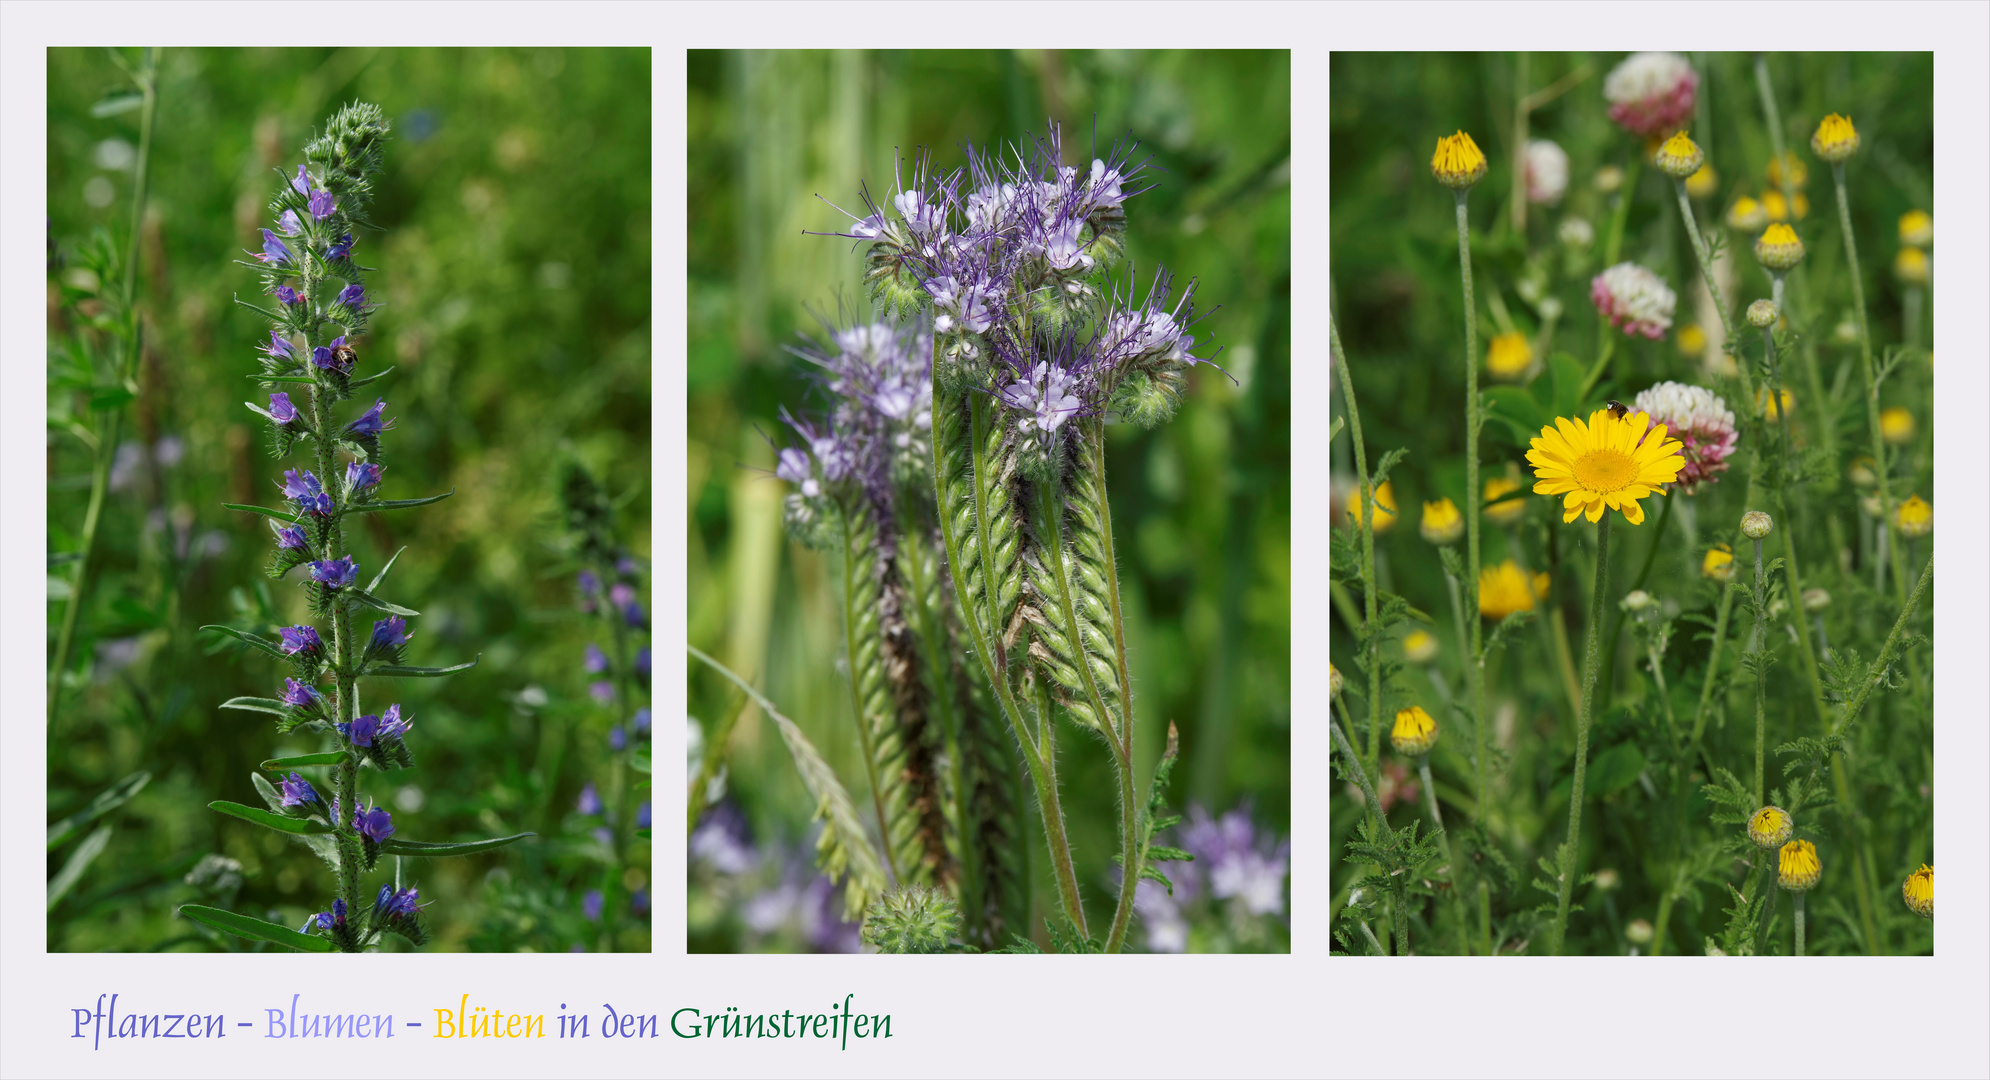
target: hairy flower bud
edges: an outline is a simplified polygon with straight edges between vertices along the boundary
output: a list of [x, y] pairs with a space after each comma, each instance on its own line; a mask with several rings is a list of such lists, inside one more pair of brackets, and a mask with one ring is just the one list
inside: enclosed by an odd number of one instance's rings
[[890, 889], [871, 902], [864, 915], [862, 940], [883, 954], [930, 954], [948, 952], [961, 933], [962, 917], [957, 903], [947, 891], [914, 884]]
[[1769, 536], [1773, 529], [1773, 521], [1770, 515], [1763, 511], [1751, 510], [1744, 514], [1740, 524], [1741, 532], [1750, 539], [1760, 540]]
[[1768, 329], [1774, 326], [1780, 317], [1780, 310], [1774, 301], [1767, 299], [1758, 299], [1750, 304], [1746, 311], [1746, 318], [1750, 325], [1758, 329]]

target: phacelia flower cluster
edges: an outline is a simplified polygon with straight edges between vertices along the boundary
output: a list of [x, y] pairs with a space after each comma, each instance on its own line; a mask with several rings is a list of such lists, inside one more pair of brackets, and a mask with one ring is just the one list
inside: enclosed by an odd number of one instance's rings
[[1632, 262], [1624, 262], [1611, 267], [1592, 279], [1591, 297], [1600, 315], [1629, 335], [1641, 335], [1653, 340], [1660, 340], [1670, 328], [1677, 300], [1676, 294], [1653, 272]]
[[1703, 485], [1716, 482], [1720, 473], [1726, 470], [1738, 438], [1734, 416], [1721, 398], [1706, 388], [1666, 380], [1640, 392], [1635, 399], [1634, 410], [1647, 414], [1653, 423], [1665, 425], [1670, 436], [1680, 440], [1685, 463], [1677, 478], [1679, 491], [1693, 495]]
[[893, 485], [919, 482], [931, 451], [931, 384], [932, 332], [924, 326], [896, 327], [883, 321], [831, 331], [822, 342], [811, 342], [790, 350], [817, 367], [818, 380], [833, 402], [829, 416], [810, 419], [783, 414], [799, 445], [785, 448], [778, 454], [776, 476], [797, 486], [801, 503], [791, 497], [789, 511], [791, 525], [823, 509], [817, 501], [835, 490], [857, 490], [875, 500], [888, 500]]
[[1609, 104], [1608, 114], [1612, 120], [1629, 132], [1649, 138], [1663, 138], [1678, 130], [1692, 114], [1696, 100], [1698, 76], [1686, 59], [1674, 53], [1646, 52], [1632, 55], [1616, 66], [1605, 78], [1602, 91]]

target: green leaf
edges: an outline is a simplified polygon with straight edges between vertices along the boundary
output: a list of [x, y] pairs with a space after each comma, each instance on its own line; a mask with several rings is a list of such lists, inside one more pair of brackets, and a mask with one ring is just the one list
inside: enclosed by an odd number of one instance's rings
[[267, 811], [228, 801], [209, 802], [209, 808], [217, 812], [277, 831], [299, 836], [324, 835], [333, 831], [330, 826], [313, 821], [275, 814]]
[[1150, 861], [1193, 861], [1195, 857], [1192, 853], [1181, 849], [1157, 845], [1148, 848], [1146, 857]]
[[364, 590], [350, 590], [348, 596], [351, 601], [391, 615], [410, 616], [419, 616], [419, 612], [383, 600]]
[[1545, 408], [1527, 388], [1516, 386], [1492, 386], [1482, 392], [1494, 408], [1488, 417], [1506, 424], [1519, 439], [1525, 439], [1537, 433], [1547, 421]]
[[374, 592], [384, 580], [400, 555], [405, 552], [407, 546], [403, 546], [383, 565], [381, 569], [367, 586], [365, 592], [370, 594]]
[[246, 711], [254, 711], [288, 717], [292, 714], [288, 706], [280, 700], [254, 697], [237, 697], [223, 703], [218, 707]]
[[294, 376], [259, 374], [251, 374], [243, 377], [259, 382], [268, 383], [302, 384], [309, 385], [314, 384], [315, 380], [308, 376]]
[[635, 771], [649, 776], [652, 771], [651, 756], [647, 748], [641, 748], [631, 755], [630, 765]]
[[82, 809], [49, 826], [47, 837], [47, 848], [52, 850], [68, 840], [90, 822], [126, 802], [146, 786], [150, 778], [150, 772], [142, 770], [129, 775], [98, 795]]
[[536, 836], [534, 832], [525, 832], [505, 837], [456, 843], [437, 843], [407, 840], [391, 837], [380, 843], [380, 853], [413, 857], [440, 857], [469, 855], [499, 848], [524, 839]]
[[1646, 758], [1636, 744], [1624, 743], [1610, 748], [1597, 756], [1588, 768], [1588, 793], [1595, 796], [1603, 796], [1629, 786], [1646, 767]]
[[336, 765], [343, 763], [347, 756], [344, 751], [333, 751], [323, 753], [311, 754], [269, 759], [262, 762], [259, 767], [266, 770], [279, 770], [303, 767]]
[[301, 951], [322, 953], [333, 951], [334, 945], [327, 939], [307, 934], [264, 920], [208, 906], [188, 904], [178, 909], [181, 914], [217, 929], [251, 940], [263, 940]]
[[116, 116], [140, 107], [144, 101], [144, 96], [141, 92], [128, 91], [109, 95], [92, 105], [90, 111], [91, 117], [100, 119]]
[[427, 678], [444, 676], [475, 667], [478, 662], [478, 658], [471, 661], [443, 668], [421, 667], [394, 665], [382, 665], [364, 669], [363, 675], [378, 677], [422, 677]]
[[346, 508], [347, 513], [361, 513], [395, 509], [412, 508], [437, 502], [454, 495], [454, 490], [443, 494], [419, 499], [395, 500], [382, 500], [353, 505]]
[[249, 513], [258, 514], [287, 523], [296, 524], [302, 520], [297, 514], [252, 505], [224, 503], [222, 508]]
[[384, 377], [395, 369], [392, 365], [373, 375], [351, 381], [349, 386], [353, 388], [363, 387]]
[[[1582, 405], [1579, 392], [1586, 373], [1581, 362], [1571, 355], [1557, 352], [1550, 360], [1550, 369], [1554, 394], [1551, 406], [1554, 416], [1576, 417]], [[1551, 416], [1543, 425], [1553, 420]]]
[[46, 910], [52, 910], [60, 899], [71, 889], [94, 859], [104, 850], [112, 834], [112, 827], [106, 823], [93, 831], [72, 853], [63, 866], [49, 882], [47, 887]]
[[122, 407], [135, 399], [136, 395], [130, 388], [122, 386], [93, 388], [88, 407], [93, 411], [107, 411]]

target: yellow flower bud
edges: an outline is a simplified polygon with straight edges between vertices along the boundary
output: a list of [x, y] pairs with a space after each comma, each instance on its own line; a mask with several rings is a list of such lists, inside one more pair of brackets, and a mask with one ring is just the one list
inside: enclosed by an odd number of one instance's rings
[[1531, 345], [1524, 333], [1515, 331], [1496, 335], [1489, 344], [1485, 367], [1494, 377], [1504, 379], [1516, 379], [1524, 375], [1532, 365], [1533, 358]]
[[1788, 840], [1793, 832], [1793, 821], [1789, 814], [1779, 807], [1771, 805], [1761, 807], [1750, 818], [1747, 824], [1747, 834], [1750, 841], [1764, 849], [1776, 848]]
[[1439, 732], [1436, 720], [1420, 706], [1412, 706], [1398, 712], [1390, 735], [1392, 745], [1398, 753], [1413, 756], [1427, 754], [1438, 740]]
[[1421, 629], [1415, 629], [1405, 635], [1402, 643], [1406, 658], [1415, 663], [1425, 663], [1435, 658], [1439, 650], [1439, 642], [1433, 634]]
[[1420, 531], [1424, 539], [1434, 544], [1447, 545], [1455, 542], [1464, 532], [1464, 522], [1458, 507], [1449, 498], [1441, 498], [1437, 501], [1424, 503]]
[[1793, 892], [1802, 892], [1813, 888], [1821, 878], [1821, 863], [1814, 846], [1809, 840], [1792, 840], [1783, 845], [1778, 856], [1778, 886]]
[[1698, 172], [1707, 159], [1704, 151], [1682, 130], [1660, 145], [1653, 157], [1653, 163], [1660, 171], [1673, 178], [1682, 180]]
[[1731, 578], [1733, 569], [1733, 555], [1730, 547], [1723, 543], [1709, 549], [1703, 559], [1702, 570], [1703, 576], [1716, 581], [1725, 582]]
[[1899, 242], [1904, 246], [1924, 248], [1931, 244], [1933, 224], [1931, 215], [1918, 209], [1905, 212], [1898, 221]]
[[1923, 917], [1932, 918], [1933, 908], [1933, 873], [1931, 865], [1923, 864], [1919, 869], [1905, 879], [1902, 888], [1903, 899], [1910, 910]]
[[1729, 228], [1742, 233], [1753, 233], [1765, 227], [1769, 221], [1768, 216], [1761, 203], [1751, 197], [1745, 195], [1738, 198], [1728, 210], [1726, 221]]
[[1916, 247], [1903, 247], [1897, 255], [1894, 266], [1896, 276], [1904, 285], [1920, 287], [1928, 284], [1931, 277], [1930, 258], [1924, 250]]
[[1932, 530], [1932, 505], [1915, 494], [1895, 507], [1895, 526], [1903, 536], [1910, 538], [1919, 538], [1928, 535]]
[[1803, 260], [1805, 252], [1802, 242], [1792, 228], [1779, 222], [1769, 226], [1756, 241], [1754, 250], [1758, 260], [1763, 266], [1772, 270], [1786, 271], [1793, 268]]
[[1705, 198], [1714, 194], [1718, 187], [1718, 178], [1711, 163], [1703, 166], [1686, 179], [1686, 189], [1690, 197], [1697, 199]]
[[1913, 441], [1917, 428], [1915, 417], [1908, 409], [1895, 406], [1882, 411], [1879, 419], [1881, 434], [1885, 441], [1897, 445], [1903, 444]]
[[1681, 327], [1676, 335], [1676, 344], [1681, 354], [1689, 357], [1699, 355], [1705, 351], [1708, 341], [1707, 334], [1698, 323], [1688, 323]]
[[[1374, 498], [1379, 510], [1374, 525], [1374, 532], [1379, 535], [1388, 531], [1396, 523], [1397, 509], [1391, 482], [1384, 481], [1374, 492]], [[1358, 529], [1362, 522], [1364, 500], [1357, 490], [1349, 501], [1346, 514], [1350, 523]]]
[[1849, 117], [1833, 113], [1824, 118], [1811, 139], [1812, 148], [1819, 158], [1835, 164], [1845, 161], [1858, 150], [1860, 143], [1859, 136]]
[[1454, 189], [1468, 189], [1486, 175], [1488, 164], [1486, 158], [1470, 137], [1460, 130], [1454, 136], [1439, 138], [1431, 163], [1432, 174], [1441, 184]]

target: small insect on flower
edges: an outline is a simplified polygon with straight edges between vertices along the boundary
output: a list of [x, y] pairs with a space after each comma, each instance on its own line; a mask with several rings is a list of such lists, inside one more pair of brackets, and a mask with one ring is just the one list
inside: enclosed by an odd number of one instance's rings
[[1613, 417], [1619, 420], [1624, 419], [1629, 411], [1628, 407], [1613, 399], [1606, 401], [1606, 407]]
[[1420, 706], [1413, 706], [1398, 711], [1391, 733], [1391, 744], [1398, 753], [1413, 756], [1427, 754], [1437, 742], [1440, 734], [1436, 720]]
[[1926, 918], [1932, 918], [1934, 902], [1933, 897], [1933, 873], [1931, 865], [1923, 864], [1920, 868], [1905, 879], [1902, 888], [1903, 900], [1913, 913]]

